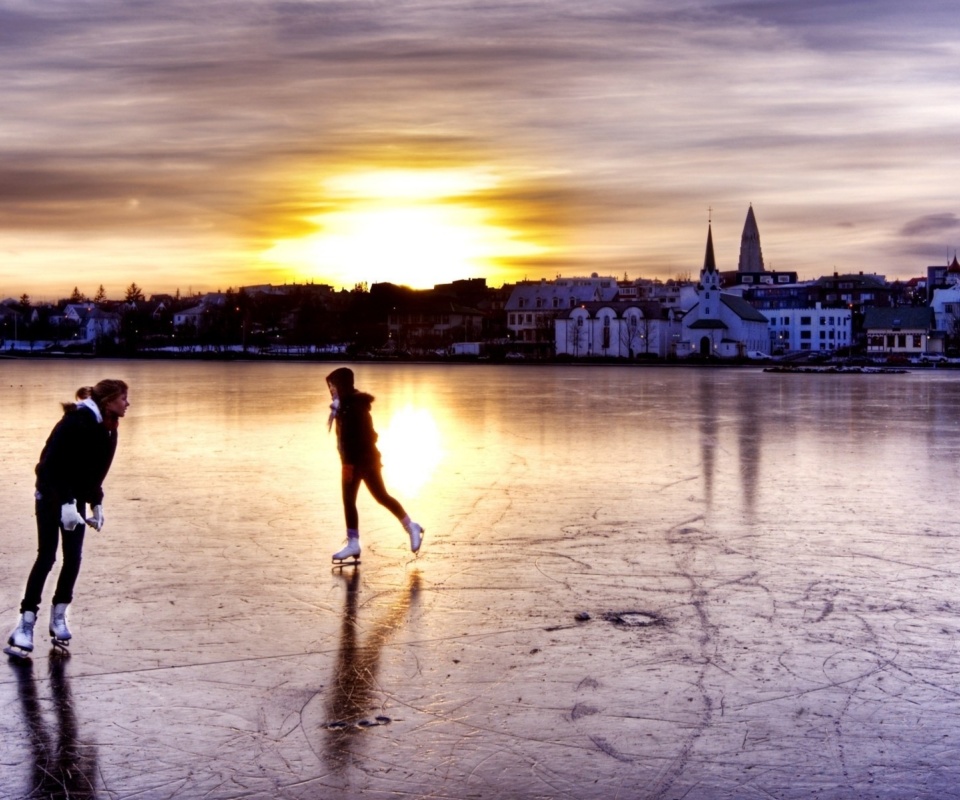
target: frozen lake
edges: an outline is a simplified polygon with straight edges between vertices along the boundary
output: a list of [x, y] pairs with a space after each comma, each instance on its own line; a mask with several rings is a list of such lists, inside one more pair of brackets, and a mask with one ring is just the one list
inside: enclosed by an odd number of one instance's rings
[[131, 403], [106, 489], [104, 531], [89, 532], [71, 620], [75, 638], [69, 660], [57, 660], [41, 636], [31, 664], [0, 665], [0, 797], [209, 798], [437, 797], [442, 798], [960, 798], [960, 597], [960, 502], [960, 372], [932, 371], [885, 375], [767, 374], [759, 369], [354, 365], [358, 388], [372, 393], [388, 487], [427, 530], [416, 560], [398, 523], [360, 491], [363, 565], [339, 574], [328, 563], [344, 537], [335, 442], [326, 429], [328, 364], [264, 364], [0, 361], [4, 438], [0, 474], [0, 624], [12, 628], [34, 550], [33, 469], [46, 436], [77, 387], [111, 376], [129, 382]]

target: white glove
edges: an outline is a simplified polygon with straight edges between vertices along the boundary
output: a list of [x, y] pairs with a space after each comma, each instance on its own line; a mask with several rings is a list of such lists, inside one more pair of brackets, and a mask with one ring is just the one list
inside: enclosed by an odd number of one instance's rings
[[63, 504], [61, 508], [61, 524], [65, 531], [72, 531], [79, 526], [84, 524], [85, 521], [78, 512], [76, 502]]
[[86, 519], [86, 522], [96, 530], [99, 531], [103, 528], [104, 518], [102, 505], [95, 505], [92, 509], [92, 515]]

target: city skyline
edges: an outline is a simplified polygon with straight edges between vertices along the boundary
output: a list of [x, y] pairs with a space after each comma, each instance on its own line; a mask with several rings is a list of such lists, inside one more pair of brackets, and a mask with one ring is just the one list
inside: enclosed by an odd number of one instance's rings
[[928, 265], [949, 263], [960, 244], [960, 222], [952, 192], [957, 166], [954, 129], [960, 113], [960, 23], [946, 2], [757, 3], [698, 0], [676, 4], [540, 2], [279, 3], [258, 0], [133, 6], [116, 0], [37, 5], [18, 0], [0, 4], [0, 63], [6, 77], [0, 92], [0, 297], [26, 293], [39, 302], [66, 296], [74, 286], [91, 296], [102, 283], [111, 299], [135, 282], [148, 293], [203, 292], [254, 284], [391, 282], [419, 288], [477, 276], [496, 286], [521, 280], [590, 274], [667, 279], [698, 274], [709, 219], [720, 270], [735, 269], [745, 213], [752, 204], [757, 215], [767, 270], [796, 271], [802, 280], [836, 272], [872, 272], [893, 280], [922, 276]]

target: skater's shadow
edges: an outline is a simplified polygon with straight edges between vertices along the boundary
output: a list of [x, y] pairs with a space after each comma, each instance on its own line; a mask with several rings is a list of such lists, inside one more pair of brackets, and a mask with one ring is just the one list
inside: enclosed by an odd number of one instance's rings
[[48, 722], [41, 703], [32, 660], [10, 661], [16, 677], [18, 694], [26, 730], [32, 750], [30, 788], [22, 793], [25, 797], [40, 797], [52, 800], [96, 800], [97, 751], [94, 746], [83, 743], [79, 737], [77, 718], [74, 710], [68, 677], [66, 673], [67, 657], [51, 655], [49, 662], [49, 683], [53, 723]]
[[390, 638], [403, 624], [420, 589], [420, 573], [415, 570], [409, 575], [405, 589], [393, 594], [377, 596], [376, 600], [386, 600], [381, 614], [364, 634], [358, 623], [359, 591], [360, 578], [358, 568], [343, 576], [346, 592], [339, 647], [331, 685], [325, 706], [328, 734], [326, 745], [326, 753], [332, 769], [338, 772], [344, 768], [352, 751], [353, 734], [375, 727], [389, 724], [390, 720], [378, 707], [375, 696], [382, 691], [377, 677], [383, 649]]

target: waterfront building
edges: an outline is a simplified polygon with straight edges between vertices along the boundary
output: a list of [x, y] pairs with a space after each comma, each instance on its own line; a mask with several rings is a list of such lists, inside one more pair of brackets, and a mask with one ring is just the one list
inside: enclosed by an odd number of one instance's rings
[[555, 338], [554, 321], [580, 304], [591, 302], [612, 302], [618, 297], [619, 288], [617, 280], [612, 277], [601, 277], [594, 273], [588, 278], [558, 278], [552, 281], [525, 281], [515, 285], [506, 304], [507, 326], [513, 338], [518, 342], [541, 345], [553, 345]]
[[929, 306], [919, 307], [873, 308], [866, 309], [863, 326], [866, 337], [866, 350], [868, 354], [876, 355], [881, 354], [909, 357], [944, 353], [944, 332], [936, 330], [936, 321], [933, 308]]
[[818, 302], [813, 308], [789, 308], [762, 311], [769, 321], [770, 345], [770, 352], [777, 354], [801, 351], [831, 352], [841, 348], [851, 347], [853, 340], [852, 313], [849, 308], [824, 308]]
[[680, 338], [681, 328], [678, 314], [670, 310], [664, 310], [657, 302], [620, 300], [607, 302], [584, 302], [569, 310], [565, 316], [555, 319], [555, 350], [557, 355], [578, 358], [598, 357], [631, 359], [655, 356], [661, 358], [674, 355], [675, 342]]
[[723, 358], [742, 357], [748, 352], [769, 353], [769, 328], [767, 318], [739, 296], [721, 291], [720, 273], [717, 269], [712, 238], [712, 225], [708, 225], [708, 233], [704, 263], [696, 289], [697, 303], [683, 316], [681, 337], [676, 346], [676, 356], [683, 357], [694, 355]]

